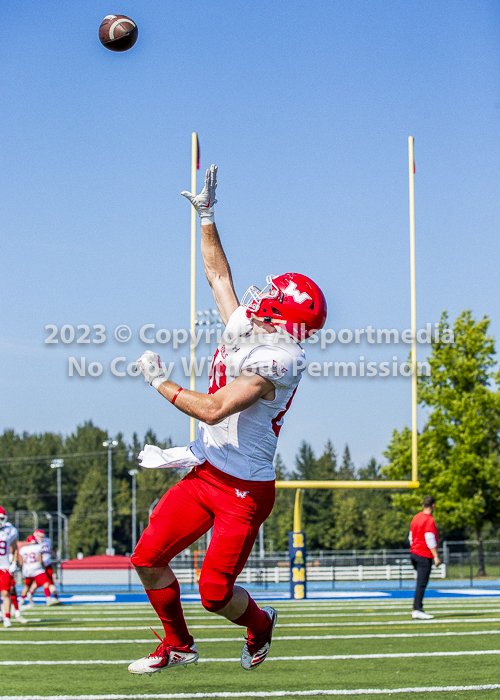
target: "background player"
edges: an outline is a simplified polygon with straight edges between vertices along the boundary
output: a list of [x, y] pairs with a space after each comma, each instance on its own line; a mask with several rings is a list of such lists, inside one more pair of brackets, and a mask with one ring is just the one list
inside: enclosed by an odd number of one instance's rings
[[12, 585], [12, 575], [15, 571], [17, 567], [18, 554], [17, 545], [18, 532], [16, 528], [8, 522], [6, 512], [4, 508], [0, 506], [0, 588], [3, 611], [3, 626], [6, 628], [11, 627], [11, 597], [10, 592]]
[[46, 598], [46, 605], [55, 605], [59, 602], [51, 597], [49, 587], [49, 580], [45, 571], [42, 558], [41, 547], [36, 541], [35, 537], [32, 535], [27, 538], [27, 544], [20, 548], [19, 555], [22, 560], [22, 573], [25, 580], [25, 585], [21, 597], [23, 601], [30, 588], [32, 583], [35, 582], [35, 589], [40, 586], [43, 586], [43, 590]]
[[272, 607], [260, 609], [244, 589], [234, 584], [250, 553], [260, 526], [272, 510], [275, 495], [273, 462], [279, 432], [305, 367], [305, 356], [299, 342], [322, 328], [326, 319], [326, 302], [320, 288], [306, 276], [292, 273], [268, 278], [268, 286], [262, 291], [252, 286], [239, 305], [234, 288], [230, 269], [214, 222], [213, 209], [218, 169], [214, 165], [207, 171], [204, 190], [197, 196], [184, 192], [201, 216], [202, 232], [201, 246], [206, 275], [226, 329], [213, 360], [208, 395], [189, 391], [165, 379], [158, 355], [149, 351], [140, 358], [138, 365], [149, 383], [181, 411], [200, 420], [197, 440], [188, 447], [164, 451], [148, 445], [141, 454], [143, 467], [194, 466], [193, 470], [166, 493], [155, 509], [132, 557], [149, 599], [163, 624], [165, 637], [154, 653], [129, 665], [129, 672], [141, 674], [198, 661], [198, 652], [183, 617], [179, 585], [169, 565], [172, 558], [213, 527], [213, 533], [200, 576], [200, 593], [204, 608], [248, 629], [248, 636], [242, 652], [241, 663], [246, 670], [257, 668], [267, 657], [277, 613]]
[[411, 522], [409, 538], [411, 549], [411, 559], [413, 566], [417, 572], [417, 580], [412, 615], [412, 619], [429, 620], [435, 617], [423, 611], [423, 599], [433, 563], [438, 567], [441, 563], [437, 550], [438, 544], [438, 531], [432, 514], [435, 507], [435, 502], [433, 496], [426, 496], [423, 500], [421, 512], [414, 516]]
[[[59, 605], [61, 603], [58, 598], [57, 590], [53, 578], [53, 568], [52, 564], [53, 560], [56, 556], [53, 550], [51, 540], [45, 534], [43, 530], [39, 529], [33, 533], [37, 543], [41, 546], [41, 552], [43, 565], [49, 581], [49, 589], [52, 597], [56, 599]], [[31, 594], [34, 592], [35, 588], [33, 588], [34, 584], [32, 584], [32, 589]]]

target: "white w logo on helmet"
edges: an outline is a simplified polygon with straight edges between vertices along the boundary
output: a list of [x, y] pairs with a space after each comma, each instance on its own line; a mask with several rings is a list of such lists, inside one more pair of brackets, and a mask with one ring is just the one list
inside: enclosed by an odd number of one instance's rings
[[290, 280], [288, 287], [284, 291], [285, 294], [292, 296], [295, 302], [299, 304], [303, 303], [306, 299], [312, 300], [311, 296], [305, 292], [299, 292], [296, 283]]

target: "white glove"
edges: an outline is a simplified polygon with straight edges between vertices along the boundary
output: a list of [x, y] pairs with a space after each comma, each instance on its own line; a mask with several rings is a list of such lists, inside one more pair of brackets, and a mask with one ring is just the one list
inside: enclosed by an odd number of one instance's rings
[[146, 351], [136, 363], [136, 365], [144, 375], [146, 381], [148, 381], [150, 385], [157, 389], [159, 385], [166, 381], [164, 369], [161, 364], [160, 356], [152, 351]]
[[214, 223], [214, 205], [218, 202], [215, 198], [217, 183], [217, 175], [218, 169], [216, 165], [212, 165], [206, 172], [204, 188], [200, 194], [194, 195], [187, 191], [181, 192], [181, 195], [186, 197], [190, 201], [197, 211], [203, 225]]
[[17, 570], [17, 564], [16, 562], [12, 562], [9, 567], [9, 572], [12, 574], [16, 572]]

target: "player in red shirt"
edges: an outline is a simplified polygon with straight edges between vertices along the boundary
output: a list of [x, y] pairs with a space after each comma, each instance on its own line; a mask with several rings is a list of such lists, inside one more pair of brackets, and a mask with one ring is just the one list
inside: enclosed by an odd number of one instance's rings
[[234, 584], [248, 558], [260, 527], [273, 508], [275, 492], [273, 459], [281, 426], [297, 389], [305, 362], [305, 354], [300, 343], [322, 328], [326, 319], [326, 301], [318, 285], [304, 275], [293, 273], [268, 277], [268, 284], [264, 291], [251, 286], [239, 304], [234, 287], [230, 269], [213, 219], [218, 168], [212, 166], [207, 172], [204, 189], [198, 196], [183, 192], [201, 217], [201, 246], [205, 269], [225, 330], [213, 360], [208, 394], [186, 390], [167, 379], [155, 353], [147, 351], [137, 363], [149, 383], [177, 409], [199, 420], [196, 440], [187, 447], [162, 451], [156, 446], [146, 446], [140, 456], [142, 466], [149, 468], [173, 466], [195, 467], [165, 494], [154, 510], [132, 558], [150, 601], [164, 627], [164, 636], [154, 653], [129, 665], [129, 672], [136, 674], [150, 674], [172, 667], [197, 662], [198, 651], [183, 616], [179, 584], [169, 565], [172, 559], [212, 527], [213, 533], [203, 565], [199, 584], [202, 604], [207, 611], [220, 615], [247, 630], [247, 641], [241, 654], [241, 666], [248, 671], [259, 667], [268, 654], [278, 611], [268, 606], [261, 609], [243, 588]]
[[411, 521], [409, 539], [411, 547], [411, 561], [417, 573], [417, 581], [412, 614], [412, 619], [428, 620], [435, 617], [423, 611], [423, 598], [430, 574], [433, 561], [437, 567], [441, 564], [438, 554], [438, 531], [432, 514], [435, 507], [435, 502], [433, 496], [426, 496], [423, 500], [423, 509]]

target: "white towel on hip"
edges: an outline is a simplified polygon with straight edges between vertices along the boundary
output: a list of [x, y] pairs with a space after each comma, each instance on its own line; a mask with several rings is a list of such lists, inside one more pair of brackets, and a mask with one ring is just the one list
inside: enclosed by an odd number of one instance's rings
[[148, 469], [169, 468], [177, 467], [182, 468], [188, 468], [201, 464], [206, 460], [197, 458], [191, 449], [191, 445], [183, 447], [176, 447], [163, 450], [156, 446], [146, 444], [138, 457], [141, 466]]

